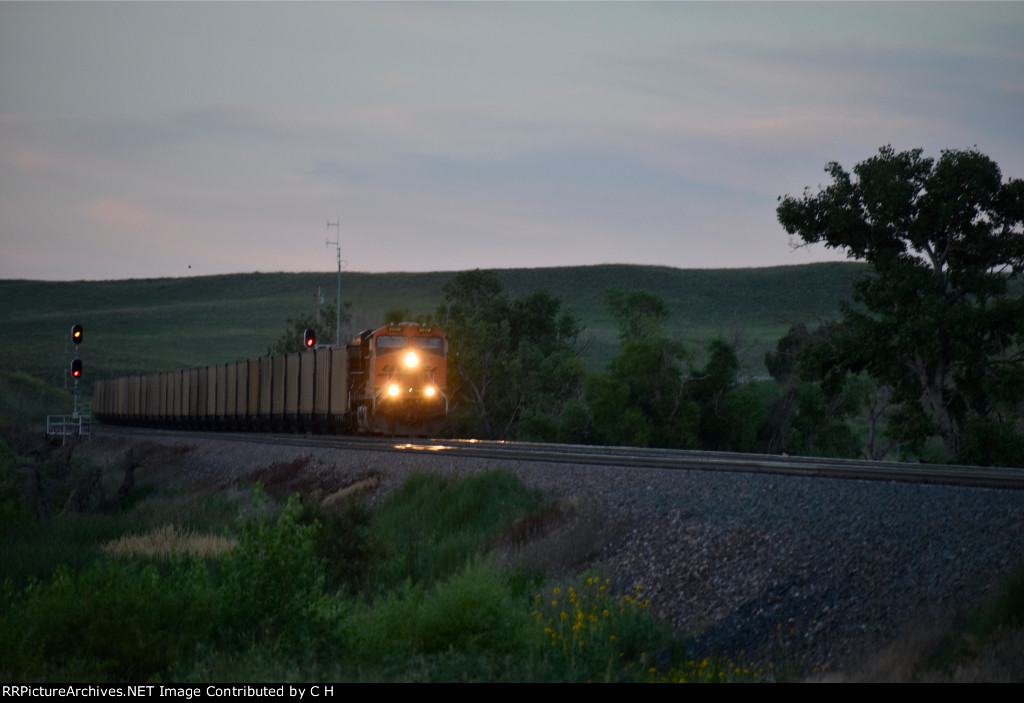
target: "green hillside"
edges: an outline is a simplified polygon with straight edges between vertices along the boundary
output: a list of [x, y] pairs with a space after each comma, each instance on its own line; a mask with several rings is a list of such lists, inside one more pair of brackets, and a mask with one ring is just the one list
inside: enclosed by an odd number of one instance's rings
[[591, 361], [603, 364], [618, 350], [617, 330], [604, 305], [605, 290], [612, 287], [650, 291], [665, 299], [673, 315], [667, 327], [692, 350], [699, 351], [708, 340], [720, 335], [736, 345], [745, 374], [763, 374], [763, 353], [796, 322], [814, 324], [837, 316], [839, 300], [850, 297], [853, 279], [869, 270], [859, 263], [827, 263], [795, 266], [745, 269], [678, 269], [666, 267], [622, 265], [510, 270], [499, 272], [505, 287], [515, 297], [540, 288], [547, 289], [577, 311], [594, 340], [589, 356]]
[[[329, 303], [337, 296], [335, 273], [254, 273], [188, 278], [61, 282], [0, 280], [0, 369], [24, 372], [61, 387], [71, 354], [70, 327], [77, 322], [85, 326], [85, 340], [81, 348], [86, 383], [97, 378], [228, 361], [262, 355], [284, 330], [287, 318], [315, 311], [318, 289]], [[794, 322], [812, 323], [837, 315], [838, 301], [849, 295], [852, 280], [866, 269], [850, 262], [755, 269], [697, 270], [621, 265], [503, 270], [498, 273], [509, 294], [518, 296], [546, 288], [576, 312], [593, 341], [587, 355], [592, 366], [602, 365], [617, 348], [616, 332], [603, 304], [606, 288], [645, 289], [665, 298], [673, 312], [669, 328], [692, 349], [699, 350], [707, 340], [720, 334], [736, 344], [746, 373], [763, 374], [763, 353]], [[413, 313], [432, 312], [443, 299], [442, 287], [456, 272], [343, 274], [342, 299], [353, 304], [354, 320], [346, 334], [380, 324], [388, 309], [405, 308]]]

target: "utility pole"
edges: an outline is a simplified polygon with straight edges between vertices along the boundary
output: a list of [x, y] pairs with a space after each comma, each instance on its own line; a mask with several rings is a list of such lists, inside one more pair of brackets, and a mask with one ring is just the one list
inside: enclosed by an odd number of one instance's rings
[[340, 242], [340, 217], [337, 222], [331, 223], [328, 219], [327, 224], [328, 231], [332, 227], [337, 227], [337, 238], [335, 242], [331, 242], [328, 237], [325, 246], [330, 247], [333, 243], [336, 247], [338, 284], [337, 282], [337, 296], [336, 311], [337, 315], [336, 322], [336, 339], [335, 344], [339, 349], [341, 345], [341, 276], [342, 264]]

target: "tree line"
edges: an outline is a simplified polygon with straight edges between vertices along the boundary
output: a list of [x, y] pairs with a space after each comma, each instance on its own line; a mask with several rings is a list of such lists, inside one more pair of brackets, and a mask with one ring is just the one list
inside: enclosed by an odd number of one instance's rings
[[[888, 458], [1024, 466], [1024, 242], [1024, 180], [1003, 178], [997, 163], [975, 150], [947, 150], [934, 160], [918, 149], [898, 153], [889, 145], [848, 172], [836, 162], [825, 167], [832, 181], [817, 191], [779, 198], [777, 217], [784, 230], [806, 244], [821, 243], [871, 265], [870, 272], [855, 284], [853, 298], [841, 304], [841, 317], [813, 328], [794, 324], [764, 359], [772, 380], [740, 380], [736, 349], [723, 338], [709, 340], [699, 356], [666, 329], [671, 314], [665, 301], [647, 291], [607, 290], [605, 305], [618, 327], [619, 350], [603, 369], [589, 370], [581, 357], [586, 345], [583, 322], [545, 290], [513, 299], [493, 271], [466, 271], [444, 286], [444, 303], [428, 319], [447, 332], [452, 434], [482, 438], [648, 446], [841, 457]], [[296, 320], [291, 335], [312, 320]]]
[[[449, 336], [449, 394], [453, 401], [450, 431], [455, 435], [490, 439], [709, 449], [726, 451], [815, 453], [838, 457], [856, 450], [851, 431], [845, 443], [819, 430], [826, 398], [804, 389], [800, 394], [789, 363], [779, 366], [776, 381], [738, 381], [739, 364], [734, 347], [722, 338], [711, 339], [703, 350], [703, 363], [694, 363], [695, 354], [666, 330], [671, 313], [665, 301], [648, 291], [609, 289], [605, 303], [619, 329], [619, 350], [602, 370], [588, 370], [582, 356], [586, 345], [583, 322], [545, 290], [517, 299], [507, 295], [494, 271], [471, 271], [458, 274], [444, 289], [445, 301], [433, 317]], [[803, 423], [801, 417], [814, 415], [820, 424]], [[846, 406], [829, 410], [839, 419]]]

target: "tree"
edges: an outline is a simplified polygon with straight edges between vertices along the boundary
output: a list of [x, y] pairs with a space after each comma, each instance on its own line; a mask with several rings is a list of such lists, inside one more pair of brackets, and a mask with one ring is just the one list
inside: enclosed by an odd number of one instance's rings
[[688, 394], [700, 409], [699, 447], [709, 450], [729, 450], [742, 451], [747, 449], [738, 435], [748, 423], [741, 421], [741, 408], [737, 402], [736, 383], [739, 364], [734, 347], [720, 337], [710, 341], [706, 346], [707, 360], [701, 369], [691, 369], [690, 378], [687, 388]]
[[580, 385], [584, 368], [576, 347], [582, 328], [572, 313], [563, 311], [559, 300], [545, 291], [537, 291], [523, 299], [510, 299], [495, 272], [475, 270], [461, 273], [444, 287], [445, 303], [437, 312], [437, 319], [449, 337], [449, 386], [456, 399], [455, 420], [461, 432], [480, 438], [503, 439], [516, 436], [522, 419], [527, 416], [535, 433], [546, 434], [539, 426], [554, 423], [553, 418]]
[[392, 308], [385, 311], [382, 322], [387, 325], [398, 324], [404, 322], [415, 322], [424, 325], [434, 325], [434, 314], [429, 312], [412, 312], [410, 308], [405, 307], [403, 308]]
[[738, 451], [754, 451], [760, 448], [759, 434], [765, 423], [767, 404], [764, 389], [753, 384], [737, 384], [739, 363], [734, 347], [719, 336], [708, 343], [703, 367], [695, 368], [681, 341], [666, 335], [664, 325], [670, 316], [667, 302], [648, 291], [626, 291], [612, 287], [606, 294], [606, 307], [619, 328], [620, 350], [610, 361], [605, 371], [590, 374], [586, 382], [586, 407], [591, 415], [587, 432], [575, 440], [603, 444]]
[[[768, 451], [823, 457], [854, 457], [859, 454], [856, 439], [849, 423], [851, 416], [859, 410], [860, 388], [859, 378], [846, 374], [835, 357], [836, 349], [834, 340], [838, 327], [837, 323], [828, 323], [811, 332], [802, 324], [792, 325], [786, 335], [777, 341], [776, 350], [765, 353], [765, 366], [775, 380], [780, 393], [771, 407], [768, 422]], [[874, 432], [875, 422], [869, 424], [869, 433]], [[869, 438], [869, 448], [874, 448], [873, 438]]]
[[628, 292], [616, 287], [606, 290], [606, 306], [619, 325], [620, 331], [620, 339], [645, 339], [661, 336], [662, 326], [669, 316], [668, 306], [663, 299], [649, 292], [640, 290], [628, 291]]
[[[314, 330], [317, 339], [320, 343], [331, 344], [335, 341], [336, 312], [333, 304], [327, 303], [318, 315], [302, 314], [287, 320], [285, 332], [278, 339], [275, 343], [267, 348], [267, 355], [284, 354], [305, 350], [304, 333], [306, 328]], [[352, 303], [347, 301], [343, 303], [342, 320], [344, 326], [351, 320], [350, 308]], [[346, 341], [343, 335], [342, 344]]]
[[685, 350], [680, 342], [665, 335], [663, 325], [669, 315], [667, 304], [660, 297], [645, 291], [624, 291], [614, 287], [606, 292], [606, 306], [619, 327], [620, 351], [609, 363], [606, 372], [591, 373], [586, 382], [586, 399], [592, 415], [592, 423], [586, 441], [602, 444], [672, 447], [692, 447], [696, 445], [699, 411], [685, 392], [686, 377], [682, 363]]
[[822, 243], [870, 264], [873, 272], [855, 284], [854, 303], [842, 305], [843, 323], [836, 334], [837, 363], [844, 372], [865, 371], [881, 385], [890, 387], [893, 410], [888, 429], [896, 438], [920, 447], [929, 436], [940, 436], [947, 461], [997, 463], [1024, 461], [1024, 443], [1021, 439], [1021, 399], [1024, 395], [1024, 308], [1019, 279], [1024, 261], [1024, 181], [1015, 178], [1004, 182], [997, 164], [975, 150], [943, 150], [938, 160], [923, 157], [920, 149], [897, 153], [889, 145], [848, 173], [835, 161], [825, 168], [833, 182], [818, 192], [781, 198], [776, 214], [784, 229], [807, 243]]

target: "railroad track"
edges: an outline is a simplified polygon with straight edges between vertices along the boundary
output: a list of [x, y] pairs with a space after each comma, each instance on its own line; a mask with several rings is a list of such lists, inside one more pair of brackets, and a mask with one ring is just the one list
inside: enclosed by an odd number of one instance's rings
[[772, 474], [840, 479], [937, 484], [1024, 490], [1024, 468], [937, 465], [917, 463], [855, 460], [685, 450], [452, 439], [427, 439], [281, 434], [190, 432], [103, 426], [102, 433], [173, 437], [189, 436], [221, 440], [344, 450], [423, 453], [513, 461], [624, 467], [631, 468]]

